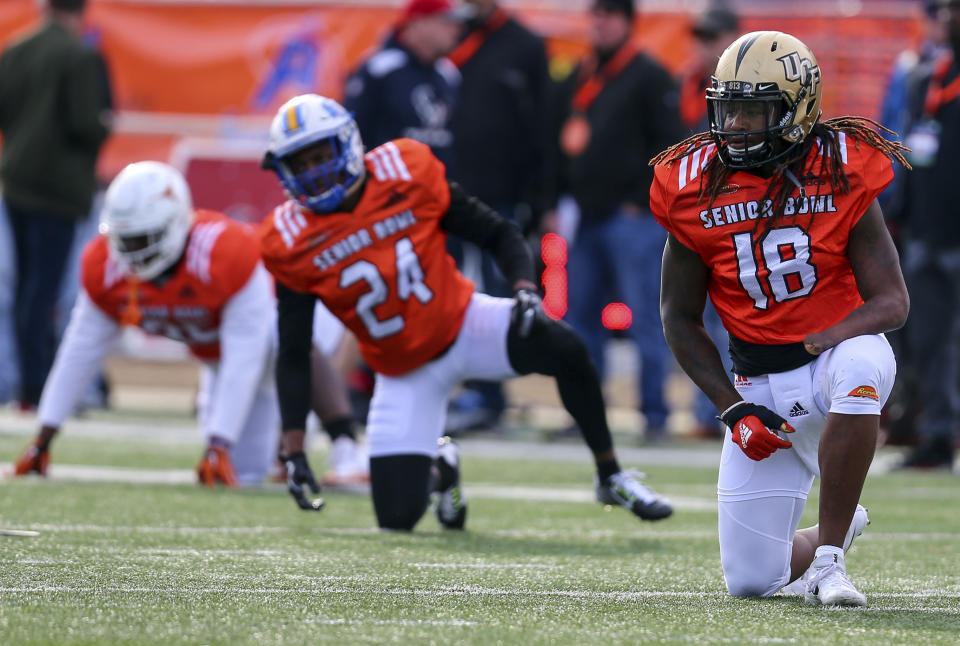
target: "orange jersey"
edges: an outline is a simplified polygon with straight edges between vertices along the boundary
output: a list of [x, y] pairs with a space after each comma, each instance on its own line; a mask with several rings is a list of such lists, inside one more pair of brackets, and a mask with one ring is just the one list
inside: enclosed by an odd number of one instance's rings
[[126, 273], [110, 256], [106, 236], [98, 236], [87, 245], [83, 254], [81, 275], [82, 285], [95, 305], [112, 319], [123, 324], [136, 324], [147, 332], [186, 343], [193, 354], [201, 359], [215, 360], [220, 358], [219, 331], [223, 309], [232, 296], [246, 284], [259, 261], [259, 249], [255, 230], [215, 212], [197, 211], [185, 248], [184, 255], [170, 278], [160, 285], [149, 282], [141, 282]]
[[740, 339], [757, 344], [788, 344], [802, 341], [807, 335], [838, 323], [862, 303], [846, 250], [849, 234], [871, 203], [894, 178], [891, 160], [868, 144], [842, 132], [837, 135], [843, 166], [850, 184], [850, 193], [833, 192], [821, 164], [828, 151], [817, 137], [806, 167], [813, 170], [800, 179], [807, 197], [802, 199], [796, 188], [786, 203], [785, 215], [775, 222], [770, 221], [770, 199], [765, 200], [768, 180], [745, 171], [733, 172], [711, 207], [708, 198], [698, 199], [704, 167], [716, 150], [713, 144], [703, 146], [675, 162], [657, 164], [651, 191], [651, 209], [659, 222], [684, 245], [699, 254], [710, 272], [708, 293], [727, 330]]
[[446, 250], [446, 235], [439, 223], [449, 208], [450, 196], [444, 166], [424, 144], [408, 139], [398, 139], [374, 149], [365, 156], [367, 178], [361, 199], [352, 212], [317, 215], [291, 201], [277, 207], [263, 224], [261, 247], [266, 268], [283, 284], [295, 291], [315, 294], [357, 337], [362, 356], [374, 371], [387, 375], [400, 375], [415, 369], [439, 355], [456, 339], [475, 286], [460, 273]]

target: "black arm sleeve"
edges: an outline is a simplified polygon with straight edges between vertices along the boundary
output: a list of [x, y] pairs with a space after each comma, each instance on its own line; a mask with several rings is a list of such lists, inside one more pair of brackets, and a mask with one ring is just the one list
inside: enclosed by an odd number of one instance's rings
[[445, 231], [475, 244], [482, 249], [491, 253], [498, 267], [511, 286], [521, 279], [536, 283], [532, 257], [530, 251], [517, 226], [500, 216], [477, 198], [470, 196], [455, 182], [450, 182], [450, 207], [441, 221], [441, 226]]
[[311, 401], [311, 366], [310, 362], [315, 296], [294, 291], [277, 281], [279, 351], [276, 366], [276, 378], [283, 430], [304, 430]]

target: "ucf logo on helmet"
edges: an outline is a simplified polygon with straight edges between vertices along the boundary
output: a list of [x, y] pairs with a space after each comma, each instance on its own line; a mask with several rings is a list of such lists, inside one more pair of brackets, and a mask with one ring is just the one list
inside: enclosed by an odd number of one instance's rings
[[809, 93], [811, 97], [816, 96], [821, 78], [819, 65], [813, 63], [810, 59], [802, 58], [798, 52], [795, 51], [776, 59], [783, 64], [785, 79], [791, 82], [795, 82], [800, 81], [810, 87]]

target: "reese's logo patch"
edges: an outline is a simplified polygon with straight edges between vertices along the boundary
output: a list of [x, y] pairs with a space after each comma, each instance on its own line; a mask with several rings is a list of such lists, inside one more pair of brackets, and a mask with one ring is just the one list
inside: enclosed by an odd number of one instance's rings
[[871, 386], [864, 385], [854, 389], [847, 395], [853, 397], [860, 397], [872, 399], [878, 402], [879, 397], [875, 389]]

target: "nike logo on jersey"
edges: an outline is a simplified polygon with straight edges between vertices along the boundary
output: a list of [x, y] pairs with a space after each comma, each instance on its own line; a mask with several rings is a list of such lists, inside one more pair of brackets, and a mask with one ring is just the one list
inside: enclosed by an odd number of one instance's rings
[[[768, 199], [763, 201], [753, 200], [726, 205], [700, 211], [699, 217], [705, 230], [726, 225], [739, 223], [749, 220], [755, 220], [759, 217], [767, 218], [772, 216], [772, 201]], [[833, 194], [826, 194], [801, 198], [789, 197], [785, 205], [784, 212], [785, 216], [824, 213], [834, 213], [838, 211], [833, 200]]]
[[388, 208], [406, 200], [408, 196], [404, 194], [397, 191], [392, 191], [392, 192], [385, 204], [383, 208]]
[[799, 402], [795, 402], [794, 406], [792, 408], [789, 413], [789, 417], [794, 418], [804, 416], [809, 414], [809, 411], [804, 408]]

